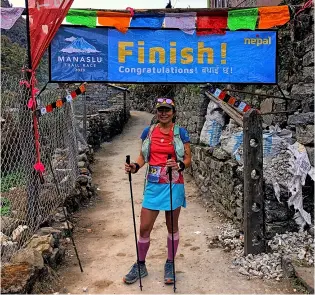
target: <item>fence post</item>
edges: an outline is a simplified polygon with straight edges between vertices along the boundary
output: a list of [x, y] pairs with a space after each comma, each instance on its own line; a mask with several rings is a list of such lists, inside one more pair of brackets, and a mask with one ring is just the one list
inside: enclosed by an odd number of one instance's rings
[[244, 255], [261, 253], [265, 251], [264, 226], [264, 214], [263, 191], [263, 148], [262, 125], [262, 121], [261, 117], [256, 110], [252, 109], [244, 114], [244, 124], [243, 145], [244, 167]]
[[124, 98], [124, 122], [128, 121], [127, 120], [126, 115], [127, 117], [126, 106], [127, 108], [126, 99], [126, 93], [128, 92], [124, 91], [124, 95], [123, 100]]

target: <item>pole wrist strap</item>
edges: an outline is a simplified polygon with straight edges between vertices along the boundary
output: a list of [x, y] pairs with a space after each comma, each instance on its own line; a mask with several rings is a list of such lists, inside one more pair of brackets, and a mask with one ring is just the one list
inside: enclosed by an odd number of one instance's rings
[[133, 173], [137, 173], [140, 168], [140, 165], [137, 163], [133, 163], [136, 167], [135, 172]]
[[177, 163], [179, 167], [178, 173], [179, 172], [180, 172], [184, 170], [185, 168], [185, 164], [181, 161], [177, 161]]

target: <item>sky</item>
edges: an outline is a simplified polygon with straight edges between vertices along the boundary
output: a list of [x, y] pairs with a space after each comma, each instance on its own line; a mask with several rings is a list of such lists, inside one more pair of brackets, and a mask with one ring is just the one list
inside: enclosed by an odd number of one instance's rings
[[[128, 7], [131, 7], [135, 9], [158, 9], [165, 8], [168, 2], [168, 0], [117, 0], [85, 0], [74, 0], [73, 4], [72, 4], [71, 8], [84, 8], [107, 9], [124, 9]], [[177, 8], [207, 8], [207, 0], [173, 0], [171, 4]], [[25, 0], [8, 0], [14, 7], [25, 7]]]

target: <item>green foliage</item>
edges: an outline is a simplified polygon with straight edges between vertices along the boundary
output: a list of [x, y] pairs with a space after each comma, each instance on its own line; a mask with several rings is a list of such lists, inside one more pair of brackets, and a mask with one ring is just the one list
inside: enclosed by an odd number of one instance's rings
[[197, 95], [201, 94], [200, 93], [200, 89], [199, 85], [190, 84], [189, 86], [189, 84], [185, 86], [193, 93]]
[[[27, 48], [27, 40], [26, 25], [26, 21], [24, 18], [20, 17], [13, 26], [10, 30], [7, 30], [1, 29], [1, 36], [7, 36], [13, 43], [17, 43], [18, 45], [22, 47]], [[9, 1], [5, 0], [1, 0], [1, 7], [7, 8], [11, 7]]]
[[48, 53], [46, 52], [41, 59], [40, 63], [36, 71], [36, 75], [37, 77], [38, 83], [37, 87], [40, 89], [44, 86], [47, 81], [48, 83], [49, 77], [49, 70], [48, 57]]
[[[26, 20], [22, 17], [20, 17], [13, 26], [10, 30], [1, 29], [1, 74], [5, 73], [11, 76], [21, 78], [21, 68], [25, 65], [27, 57], [27, 35]], [[37, 79], [39, 83], [38, 88], [42, 88], [49, 78], [48, 71], [48, 56], [47, 51], [42, 58], [39, 66], [36, 72], [37, 74]], [[10, 3], [6, 0], [1, 0], [1, 6], [6, 8], [11, 7]]]
[[4, 176], [1, 176], [0, 189], [1, 187], [1, 193], [6, 192], [8, 192], [11, 188], [16, 187], [18, 187], [26, 184], [26, 180], [27, 178], [25, 173], [21, 171], [17, 171], [8, 174]]
[[0, 216], [6, 216], [10, 215], [11, 211], [11, 206], [10, 201], [6, 198], [1, 197], [0, 200]]
[[21, 75], [21, 70], [23, 66], [24, 59], [26, 55], [26, 49], [20, 46], [16, 43], [13, 43], [7, 36], [2, 35], [1, 38], [1, 74], [5, 73], [11, 76], [18, 77], [18, 79]]

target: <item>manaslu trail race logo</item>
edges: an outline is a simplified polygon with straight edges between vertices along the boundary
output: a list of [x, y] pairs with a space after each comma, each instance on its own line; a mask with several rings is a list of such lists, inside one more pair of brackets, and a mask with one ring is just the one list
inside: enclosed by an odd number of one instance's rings
[[86, 68], [95, 68], [97, 64], [102, 62], [103, 58], [99, 55], [101, 52], [83, 38], [77, 38], [73, 36], [64, 40], [71, 43], [60, 50], [62, 54], [58, 55], [58, 63], [62, 63], [66, 67], [76, 68], [74, 69], [79, 72], [84, 72]]

